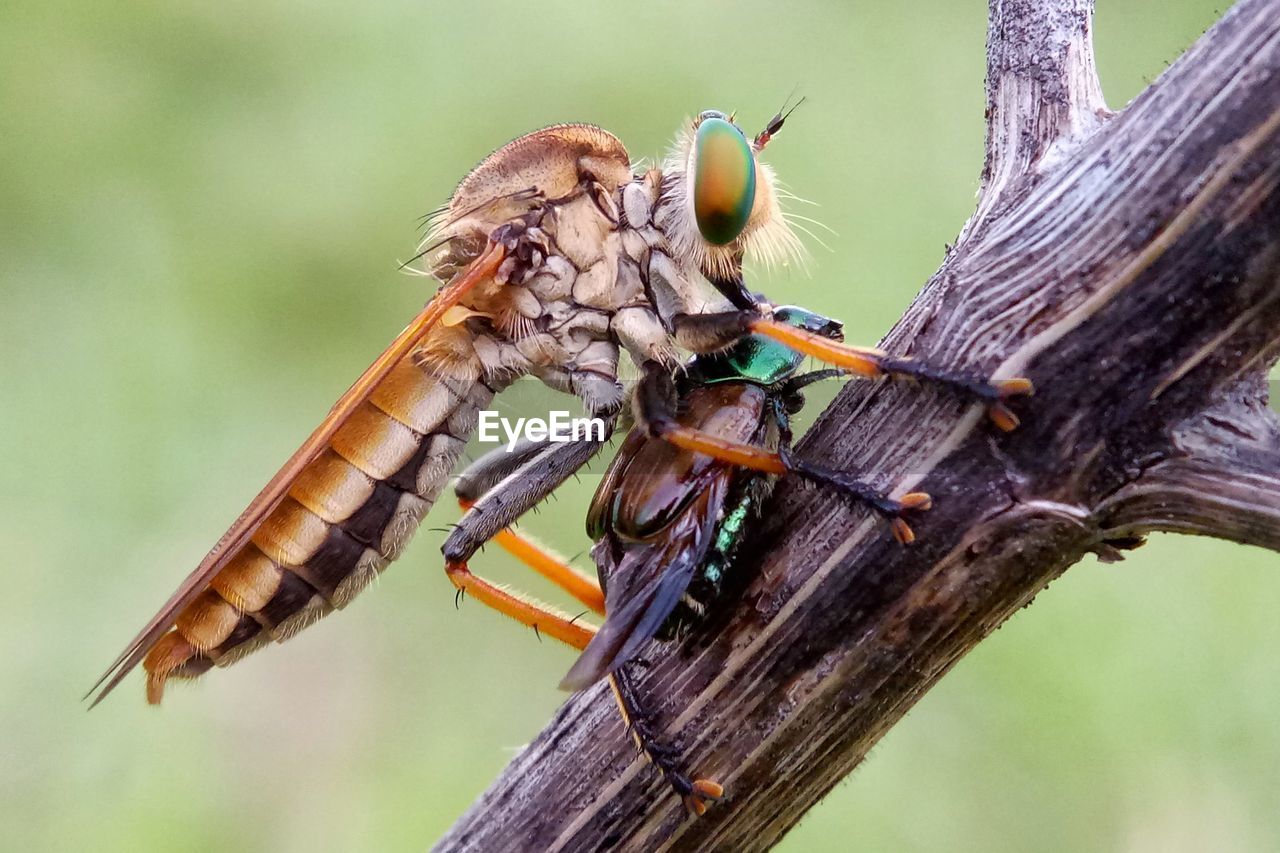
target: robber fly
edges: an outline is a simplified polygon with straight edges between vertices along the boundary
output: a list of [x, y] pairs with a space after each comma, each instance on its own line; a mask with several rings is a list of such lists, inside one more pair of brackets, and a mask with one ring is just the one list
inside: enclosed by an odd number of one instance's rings
[[[574, 646], [584, 650], [560, 686], [578, 691], [607, 676], [635, 741], [692, 812], [700, 814], [724, 792], [717, 782], [687, 775], [655, 732], [638, 696], [627, 666], [650, 639], [671, 640], [715, 606], [732, 571], [738, 548], [780, 475], [798, 475], [872, 508], [890, 521], [896, 539], [907, 544], [915, 537], [903, 513], [928, 509], [932, 499], [921, 491], [895, 499], [848, 475], [793, 456], [790, 419], [804, 404], [802, 389], [815, 382], [842, 374], [837, 369], [798, 373], [804, 355], [765, 336], [749, 335], [720, 353], [696, 355], [677, 376], [653, 372], [635, 388], [635, 426], [630, 430], [603, 477], [591, 504], [586, 524], [600, 581], [598, 586], [527, 537], [507, 528], [494, 536], [498, 543], [605, 618], [599, 629], [560, 613], [558, 617], [584, 629]], [[470, 550], [485, 505], [519, 495], [546, 493], [545, 481], [557, 481], [567, 461], [578, 462], [593, 446], [526, 442], [515, 452], [496, 449], [469, 466], [455, 482], [455, 493], [469, 513], [445, 541], [446, 557]], [[840, 323], [790, 305], [774, 310], [773, 319], [837, 341], [843, 336]], [[741, 458], [735, 463], [680, 447], [668, 440], [675, 432], [712, 438], [721, 449], [733, 449]]]
[[[623, 408], [625, 393], [617, 375], [621, 350], [649, 372], [671, 374], [680, 364], [680, 351], [714, 352], [751, 333], [766, 335], [859, 375], [917, 375], [951, 384], [983, 399], [995, 422], [1010, 428], [1015, 421], [1003, 398], [1030, 390], [1023, 381], [982, 382], [889, 357], [879, 351], [843, 346], [775, 319], [742, 283], [743, 258], [779, 263], [797, 254], [800, 244], [782, 216], [774, 174], [758, 157], [790, 114], [782, 110], [751, 140], [723, 113], [708, 111], [685, 126], [661, 166], [637, 174], [621, 141], [603, 129], [587, 124], [560, 124], [519, 137], [487, 157], [464, 179], [434, 222], [419, 257], [442, 286], [419, 314], [359, 378], [94, 686], [96, 704], [141, 662], [146, 672], [146, 699], [158, 704], [168, 678], [196, 678], [214, 666], [225, 666], [273, 640], [279, 642], [348, 602], [397, 558], [452, 473], [482, 408], [516, 379], [528, 375], [581, 398], [589, 414], [612, 422]], [[505, 612], [520, 614], [521, 602], [453, 562], [448, 576], [458, 589]], [[498, 530], [510, 522], [494, 515]]]

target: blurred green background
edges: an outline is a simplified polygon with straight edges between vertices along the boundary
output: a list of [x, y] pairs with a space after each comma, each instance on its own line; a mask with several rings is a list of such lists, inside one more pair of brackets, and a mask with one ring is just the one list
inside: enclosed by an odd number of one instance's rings
[[[440, 204], [473, 163], [509, 138], [552, 121], [589, 120], [617, 132], [636, 157], [662, 153], [679, 121], [710, 105], [734, 110], [754, 130], [796, 85], [807, 98], [768, 158], [833, 234], [814, 244], [812, 274], [782, 271], [762, 283], [776, 300], [798, 300], [846, 320], [851, 340], [872, 343], [901, 313], [972, 209], [982, 154], [984, 3], [848, 3], [371, 3], [78, 3], [8, 2], [0, 12], [0, 539], [6, 563], [0, 609], [0, 824], [7, 849], [418, 850], [435, 840], [563, 701], [555, 686], [572, 657], [474, 604], [455, 612], [433, 532], [424, 532], [374, 590], [293, 641], [172, 694], [162, 710], [145, 708], [137, 676], [91, 715], [78, 698], [359, 372], [425, 300], [425, 283], [396, 271], [415, 245], [415, 218]], [[1163, 537], [1119, 565], [1080, 564], [968, 657], [784, 843], [787, 850], [1280, 850], [1280, 628], [1276, 555], [1208, 541]], [[1209, 0], [1101, 0], [1096, 25], [1102, 84], [1112, 107], [1125, 105], [1218, 16]], [[529, 524], [566, 553], [581, 554], [589, 477]], [[485, 570], [543, 592], [491, 549]], [[455, 517], [442, 505], [429, 528]]]

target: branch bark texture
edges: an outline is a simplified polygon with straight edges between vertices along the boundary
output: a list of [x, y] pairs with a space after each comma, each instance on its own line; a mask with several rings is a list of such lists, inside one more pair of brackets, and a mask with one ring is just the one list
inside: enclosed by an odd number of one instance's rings
[[806, 437], [799, 450], [826, 465], [852, 470], [898, 492], [923, 488], [936, 498], [910, 549], [895, 544], [879, 521], [802, 485], [784, 482], [750, 551], [751, 582], [733, 609], [677, 650], [657, 650], [643, 685], [659, 724], [691, 769], [724, 783], [729, 796], [701, 818], [690, 818], [635, 752], [603, 687], [572, 698], [438, 845], [441, 850], [554, 849], [765, 850], [783, 836], [961, 656], [1087, 552], [1114, 558], [1149, 531], [1197, 533], [1280, 549], [1280, 429], [1266, 405], [1264, 377], [1280, 348], [1280, 1], [1243, 0], [1130, 106], [1113, 115], [1104, 105], [1093, 62], [1090, 1], [991, 0], [988, 47], [988, 149], [979, 204], [954, 249], [883, 343], [889, 352], [1035, 380], [1037, 396], [1019, 406], [1024, 425], [1012, 434], [996, 434], [979, 409], [931, 388], [850, 383]]

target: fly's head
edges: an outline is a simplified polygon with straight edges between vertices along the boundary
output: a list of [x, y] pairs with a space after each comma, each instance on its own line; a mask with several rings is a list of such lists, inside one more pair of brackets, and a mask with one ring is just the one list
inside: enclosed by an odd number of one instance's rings
[[790, 112], [784, 108], [753, 138], [748, 138], [730, 115], [708, 109], [683, 128], [663, 165], [663, 224], [669, 244], [680, 258], [695, 266], [713, 282], [739, 278], [744, 256], [771, 266], [797, 260], [803, 256], [803, 247], [782, 213], [778, 198], [782, 193], [773, 170], [760, 160], [759, 154], [782, 127]]

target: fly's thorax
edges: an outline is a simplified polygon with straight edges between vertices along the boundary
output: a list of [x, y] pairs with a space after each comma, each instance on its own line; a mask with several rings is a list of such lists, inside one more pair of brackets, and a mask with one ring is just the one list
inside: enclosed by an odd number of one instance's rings
[[[543, 376], [558, 388], [593, 385], [566, 375], [584, 341], [612, 340], [638, 361], [653, 360], [676, 366], [678, 354], [671, 338], [672, 317], [728, 309], [727, 301], [708, 287], [706, 274], [728, 279], [738, 274], [744, 252], [771, 263], [794, 255], [799, 245], [780, 214], [773, 175], [743, 140], [739, 166], [749, 165], [753, 199], [739, 236], [723, 245], [712, 245], [700, 232], [692, 203], [697, 159], [696, 128], [688, 126], [662, 168], [635, 175], [621, 168], [626, 153], [615, 137], [589, 125], [551, 127], [513, 141], [486, 159], [459, 187], [449, 205], [447, 217], [429, 238], [437, 246], [428, 267], [442, 279], [465, 267], [497, 232], [514, 241], [498, 277], [502, 286], [495, 292], [480, 290], [465, 303], [529, 359], [523, 372]], [[588, 310], [609, 318], [608, 326], [592, 339], [571, 318]], [[722, 121], [721, 140], [742, 133]]]
[[619, 284], [626, 283], [625, 293], [641, 291], [644, 299], [630, 301], [620, 312], [619, 322], [615, 329], [621, 342], [637, 361], [654, 360], [676, 367], [678, 354], [671, 341], [672, 319], [679, 314], [698, 314], [731, 309], [729, 302], [710, 288], [702, 272], [672, 245], [661, 225], [665, 179], [659, 170], [651, 169], [621, 189], [620, 200], [623, 218], [619, 228], [623, 260], [619, 273]]
[[672, 315], [706, 310], [705, 281], [673, 259], [654, 218], [662, 178], [654, 171], [636, 176], [617, 168], [624, 152], [612, 136], [587, 126], [562, 126], [539, 131], [509, 144], [486, 160], [459, 187], [445, 217], [428, 237], [427, 270], [445, 282], [479, 256], [489, 239], [500, 239], [508, 253], [493, 282], [475, 289], [449, 319], [491, 342], [481, 361], [481, 374], [532, 375], [583, 398], [592, 411], [617, 410], [622, 390], [617, 381], [619, 348], [626, 349], [635, 361], [655, 360], [676, 367], [679, 358], [670, 333]]
[[545, 199], [565, 198], [578, 190], [586, 178], [600, 185], [610, 195], [632, 179], [630, 156], [617, 136], [593, 125], [574, 123], [555, 125], [523, 135], [496, 150], [467, 175], [454, 192], [448, 208], [450, 221], [458, 222], [468, 217], [486, 217], [494, 227], [514, 217], [531, 195]]

